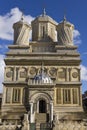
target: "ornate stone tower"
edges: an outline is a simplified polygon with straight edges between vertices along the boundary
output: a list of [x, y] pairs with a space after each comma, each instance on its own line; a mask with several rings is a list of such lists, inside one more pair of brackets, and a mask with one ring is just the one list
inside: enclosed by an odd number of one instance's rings
[[42, 41], [46, 42], [51, 41], [55, 41], [55, 34], [57, 22], [55, 22], [52, 18], [47, 15], [46, 14], [45, 10], [44, 8], [43, 14], [37, 17], [36, 18], [33, 22], [32, 20], [32, 41]]
[[29, 32], [31, 28], [29, 24], [26, 22], [25, 23], [24, 19], [22, 15], [20, 22], [19, 20], [16, 24], [15, 22], [13, 26], [14, 32], [14, 44], [17, 45], [21, 46], [23, 45], [27, 46], [25, 45], [29, 45]]
[[[78, 112], [82, 112], [82, 102], [81, 91], [80, 68], [80, 61], [81, 63], [80, 55], [77, 51], [77, 47], [73, 43], [73, 32], [74, 26], [65, 19], [59, 24], [46, 14], [45, 9], [43, 14], [35, 18], [32, 22], [32, 40], [29, 44], [28, 37], [30, 27], [27, 23], [22, 20], [18, 22], [13, 25], [14, 31], [14, 44], [9, 47], [9, 51], [6, 55], [5, 61], [6, 65], [5, 69], [4, 88], [3, 96], [2, 111], [2, 119], [13, 120], [20, 120], [21, 116], [23, 116], [26, 111], [28, 112], [29, 116], [30, 123], [36, 123], [34, 122], [41, 123], [48, 122], [52, 123], [53, 119], [57, 116], [58, 120], [63, 120], [67, 118], [72, 119], [72, 115]], [[57, 29], [57, 36], [59, 41], [55, 42], [55, 33]]]
[[[31, 27], [28, 23], [24, 21], [23, 16], [22, 16], [20, 21], [19, 21], [13, 25], [14, 33], [14, 38], [13, 45], [11, 45], [8, 47], [10, 51], [6, 54], [5, 62], [6, 66], [5, 69], [4, 86], [3, 94], [2, 111], [2, 119], [11, 120], [20, 120], [22, 114], [26, 112], [26, 109], [24, 105], [24, 100], [25, 102], [24, 95], [24, 88], [26, 88], [26, 82], [27, 70], [25, 66], [21, 66], [24, 62], [23, 60], [21, 64], [21, 55], [24, 60], [23, 55], [27, 52], [28, 54], [30, 50], [29, 43], [29, 32], [31, 28]], [[24, 84], [21, 84], [22, 83]]]

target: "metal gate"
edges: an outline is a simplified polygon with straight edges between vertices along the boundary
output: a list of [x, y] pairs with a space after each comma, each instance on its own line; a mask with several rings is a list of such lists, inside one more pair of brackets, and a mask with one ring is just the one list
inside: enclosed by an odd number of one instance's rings
[[40, 130], [51, 130], [51, 124], [49, 123], [41, 123], [40, 126]]
[[36, 130], [36, 123], [30, 123], [30, 130]]

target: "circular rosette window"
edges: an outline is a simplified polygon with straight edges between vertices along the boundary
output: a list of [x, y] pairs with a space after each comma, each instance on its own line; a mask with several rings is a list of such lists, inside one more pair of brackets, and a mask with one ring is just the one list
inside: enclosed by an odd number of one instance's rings
[[78, 77], [78, 73], [77, 72], [73, 72], [72, 75], [73, 78], [77, 78]]
[[57, 69], [53, 67], [49, 69], [49, 75], [52, 77], [56, 77], [57, 73]]
[[37, 72], [37, 69], [35, 67], [31, 67], [30, 70], [30, 75], [35, 76]]

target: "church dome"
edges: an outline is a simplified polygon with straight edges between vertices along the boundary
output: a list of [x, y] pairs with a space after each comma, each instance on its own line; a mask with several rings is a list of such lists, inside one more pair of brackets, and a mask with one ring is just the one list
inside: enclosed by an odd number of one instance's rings
[[46, 22], [50, 22], [55, 25], [59, 24], [53, 19], [49, 16], [47, 15], [45, 10], [44, 8], [43, 14], [40, 15], [36, 17], [34, 21], [37, 21], [44, 22], [42, 21]]
[[53, 83], [52, 82], [51, 78], [47, 75], [43, 73], [40, 74], [35, 76], [34, 79], [36, 81], [40, 82], [41, 83], [45, 83], [43, 84], [47, 83], [45, 84], [49, 83]]
[[67, 22], [65, 15], [63, 21], [60, 22], [59, 25], [62, 24], [63, 24], [67, 26], [72, 26], [74, 29], [74, 25], [68, 21]]
[[32, 26], [32, 41], [40, 41], [45, 42], [43, 41], [47, 42], [50, 42], [55, 41], [56, 38], [55, 37], [56, 26], [59, 24], [49, 16], [46, 14], [45, 9], [44, 9], [43, 13], [35, 18], [32, 22], [31, 24]]
[[74, 25], [66, 20], [66, 19], [65, 15], [63, 21], [58, 24], [57, 27], [57, 35], [58, 43], [61, 45], [68, 45], [66, 46], [70, 45], [69, 46], [72, 45], [73, 45], [73, 35]]
[[24, 45], [28, 46], [29, 44], [29, 33], [31, 29], [31, 26], [25, 21], [24, 20], [23, 14], [22, 13], [21, 19], [17, 22], [13, 24], [14, 34], [14, 44], [17, 45]]

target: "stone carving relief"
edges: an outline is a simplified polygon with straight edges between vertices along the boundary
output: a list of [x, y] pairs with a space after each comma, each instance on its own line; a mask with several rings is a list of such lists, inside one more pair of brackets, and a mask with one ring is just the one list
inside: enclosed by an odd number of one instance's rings
[[[52, 128], [54, 130], [86, 130], [87, 128], [87, 120], [86, 122], [82, 121], [80, 122], [78, 121], [66, 120], [67, 121], [58, 119], [57, 115], [58, 116], [57, 114], [54, 120], [53, 119]], [[8, 122], [10, 123], [8, 123], [4, 121], [5, 122], [1, 122], [0, 126], [0, 130], [30, 130], [30, 123], [28, 119], [28, 114], [24, 114], [24, 121], [23, 119], [22, 124], [20, 123], [21, 124], [13, 123]]]
[[58, 77], [61, 78], [65, 78], [65, 72], [64, 71], [60, 71], [59, 73], [58, 71]]
[[43, 68], [44, 73], [47, 74], [48, 69], [46, 67], [42, 68], [42, 67], [38, 69], [38, 73], [41, 74]]
[[[69, 67], [68, 69], [64, 67], [58, 67], [50, 66], [52, 67], [45, 66], [43, 69], [44, 69], [44, 73], [54, 80], [57, 79], [59, 81], [67, 81], [67, 73], [68, 75], [68, 79], [69, 77], [68, 81], [80, 81], [80, 69], [75, 67], [71, 67], [73, 68]], [[19, 80], [24, 79], [25, 82], [25, 80], [29, 75], [29, 78], [33, 79], [35, 75], [40, 74], [42, 70], [42, 68], [41, 66], [37, 67], [36, 66], [26, 67], [27, 66], [22, 67], [22, 66], [20, 67], [16, 66], [18, 67], [13, 68], [15, 67], [6, 67], [5, 74], [5, 80], [10, 80], [8, 81], [17, 80], [15, 81]]]
[[14, 72], [14, 68], [12, 67], [7, 67], [5, 71], [6, 75], [6, 78], [5, 79], [13, 80]]
[[21, 68], [20, 71], [20, 78], [26, 78], [27, 76], [27, 69], [25, 68]]
[[6, 73], [7, 78], [13, 77], [12, 76], [12, 72], [10, 71]]
[[27, 74], [26, 75], [26, 71], [22, 72], [20, 72], [20, 77], [22, 78], [26, 78]]
[[58, 81], [65, 81], [66, 77], [66, 68], [59, 68], [58, 71]]
[[78, 72], [73, 72], [72, 75], [73, 78], [77, 78], [78, 76]]
[[23, 126], [21, 130], [30, 130], [29, 122], [28, 117], [29, 115], [28, 114], [24, 114]]
[[37, 68], [35, 67], [31, 67], [29, 71], [30, 75], [34, 75], [32, 76], [36, 75], [37, 71]]
[[56, 77], [57, 75], [57, 69], [55, 67], [51, 67], [49, 70], [49, 75], [52, 77]]
[[73, 68], [70, 70], [71, 76], [71, 81], [79, 81], [80, 80], [80, 76], [79, 72], [80, 74], [80, 69], [78, 68]]

